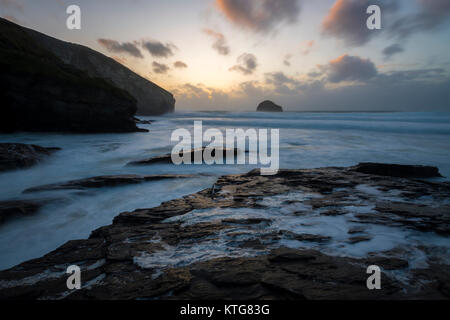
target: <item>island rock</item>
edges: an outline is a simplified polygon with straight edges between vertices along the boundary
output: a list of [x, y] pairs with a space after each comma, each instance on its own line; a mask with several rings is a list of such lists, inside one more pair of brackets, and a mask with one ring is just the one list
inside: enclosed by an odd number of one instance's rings
[[274, 102], [267, 100], [258, 105], [257, 110], [259, 112], [283, 112], [283, 110], [281, 106], [277, 105]]

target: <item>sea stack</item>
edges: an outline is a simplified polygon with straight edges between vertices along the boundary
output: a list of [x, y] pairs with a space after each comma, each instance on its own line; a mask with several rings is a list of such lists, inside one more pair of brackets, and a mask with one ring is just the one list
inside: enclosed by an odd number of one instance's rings
[[267, 101], [264, 101], [258, 105], [257, 110], [259, 112], [283, 112], [283, 108], [281, 106], [277, 105], [273, 102], [269, 100], [265, 100]]

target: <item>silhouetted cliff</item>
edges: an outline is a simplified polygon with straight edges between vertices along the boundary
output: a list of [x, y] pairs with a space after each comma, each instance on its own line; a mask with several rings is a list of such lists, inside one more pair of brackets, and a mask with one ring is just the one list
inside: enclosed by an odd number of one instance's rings
[[136, 100], [127, 92], [102, 79], [91, 77], [86, 73], [66, 64], [30, 36], [26, 29], [8, 21], [0, 18], [0, 85], [2, 89], [0, 93], [0, 132], [27, 131], [99, 132], [126, 132], [137, 131], [134, 116], [136, 112]]
[[41, 45], [45, 47], [49, 50], [64, 62], [76, 68], [87, 72], [90, 76], [102, 78], [112, 82], [116, 86], [129, 92], [137, 101], [137, 113], [140, 115], [158, 115], [174, 111], [175, 107], [175, 100], [172, 94], [146, 79], [138, 75], [113, 59], [89, 48], [81, 45], [65, 42], [48, 36], [33, 30], [27, 29], [28, 33]]

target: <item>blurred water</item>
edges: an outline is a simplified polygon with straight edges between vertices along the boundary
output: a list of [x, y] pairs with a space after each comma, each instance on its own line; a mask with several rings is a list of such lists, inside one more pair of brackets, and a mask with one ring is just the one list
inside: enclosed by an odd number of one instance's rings
[[[326, 166], [347, 166], [366, 161], [431, 165], [438, 166], [443, 175], [450, 177], [450, 114], [446, 113], [279, 113], [177, 112], [177, 113], [155, 118], [149, 117], [144, 118], [157, 121], [149, 125], [139, 125], [151, 131], [146, 133], [79, 135], [73, 134], [44, 134], [22, 133], [10, 135], [0, 135], [0, 142], [16, 142], [37, 144], [43, 146], [64, 148], [39, 165], [29, 169], [0, 173], [0, 200], [48, 197], [58, 197], [65, 201], [47, 205], [35, 216], [15, 220], [0, 226], [0, 269], [8, 268], [23, 261], [43, 255], [69, 240], [88, 237], [91, 231], [101, 226], [109, 224], [119, 212], [156, 206], [162, 202], [210, 187], [219, 175], [250, 171], [255, 166], [158, 165], [134, 167], [125, 165], [129, 162], [170, 152], [174, 144], [170, 142], [171, 132], [177, 128], [186, 128], [192, 132], [194, 120], [203, 120], [204, 131], [212, 127], [221, 129], [232, 128], [280, 128], [280, 168], [310, 168]], [[84, 192], [66, 190], [24, 195], [22, 190], [39, 185], [108, 174], [158, 174], [163, 173], [208, 173], [191, 179], [171, 180], [111, 188], [94, 189]]]

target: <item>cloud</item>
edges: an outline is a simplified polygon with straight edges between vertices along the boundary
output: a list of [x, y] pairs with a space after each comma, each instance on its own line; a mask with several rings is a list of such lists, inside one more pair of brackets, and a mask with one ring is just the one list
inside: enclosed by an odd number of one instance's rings
[[298, 93], [301, 82], [293, 78], [287, 76], [282, 72], [273, 72], [271, 73], [265, 73], [265, 79], [266, 83], [273, 86], [276, 93], [283, 94], [287, 94]]
[[358, 81], [363, 82], [370, 79], [374, 77], [378, 74], [377, 68], [371, 60], [367, 59], [363, 59], [357, 56], [343, 55], [331, 61], [327, 65], [322, 68], [325, 70], [327, 76], [327, 80], [332, 83], [338, 83], [344, 81]]
[[148, 51], [153, 57], [166, 58], [174, 55], [174, 51], [177, 47], [172, 44], [163, 44], [162, 42], [151, 40], [145, 40], [143, 41], [142, 42], [142, 47]]
[[219, 89], [208, 87], [201, 83], [197, 84], [186, 83], [176, 87], [171, 90], [176, 97], [177, 101], [177, 105], [181, 105], [186, 108], [194, 109], [207, 110], [211, 109], [211, 106], [216, 109], [223, 110], [229, 109], [230, 95], [229, 93]]
[[287, 54], [287, 56], [286, 54], [283, 60], [283, 64], [286, 66], [291, 66], [291, 64], [290, 60], [292, 57], [292, 55], [291, 54]]
[[154, 72], [158, 74], [166, 74], [170, 69], [166, 64], [162, 64], [157, 62], [154, 62], [152, 63], [153, 71]]
[[430, 31], [435, 29], [450, 19], [450, 0], [418, 0], [419, 6], [418, 12], [412, 13], [400, 18], [388, 28], [391, 33], [399, 38], [403, 38], [408, 37], [418, 32]]
[[301, 46], [302, 46], [302, 53], [303, 55], [307, 55], [311, 52], [313, 47], [314, 47], [315, 43], [314, 39], [309, 41], [303, 42]]
[[239, 84], [238, 90], [240, 94], [242, 94], [246, 96], [255, 97], [262, 96], [266, 91], [259, 83], [258, 81], [247, 81]]
[[247, 29], [257, 32], [267, 32], [271, 31], [279, 25], [284, 23], [291, 24], [296, 22], [300, 12], [300, 8], [298, 0], [260, 0], [256, 1], [252, 0], [216, 0], [216, 6], [220, 12], [222, 12], [229, 21], [238, 26]]
[[0, 0], [0, 7], [4, 8], [18, 11], [23, 12], [24, 10], [23, 4], [22, 4], [15, 0]]
[[230, 53], [230, 49], [228, 45], [224, 35], [222, 33], [209, 29], [204, 29], [203, 32], [209, 36], [215, 39], [215, 40], [212, 47], [220, 54], [223, 55], [227, 55]]
[[379, 5], [382, 10], [382, 17], [397, 10], [397, 5], [391, 0], [337, 0], [329, 11], [322, 23], [322, 34], [334, 37], [344, 41], [346, 45], [353, 46], [361, 46], [369, 42], [372, 38], [380, 33], [379, 31], [369, 30], [366, 25], [368, 14], [365, 12], [370, 5]]
[[257, 59], [255, 55], [247, 53], [245, 53], [240, 56], [239, 56], [237, 60], [238, 64], [234, 66], [229, 69], [231, 71], [236, 71], [241, 73], [245, 75], [251, 75], [256, 70], [257, 66]]
[[187, 64], [181, 61], [177, 61], [174, 63], [174, 67], [177, 68], [187, 68], [188, 66]]
[[397, 44], [393, 44], [385, 48], [382, 52], [385, 58], [385, 59], [389, 59], [393, 56], [402, 52], [404, 52], [404, 48], [402, 48], [399, 44], [395, 43]]
[[441, 68], [432, 68], [430, 69], [418, 69], [412, 70], [394, 71], [389, 73], [383, 74], [379, 74], [376, 79], [378, 82], [382, 82], [384, 84], [390, 84], [392, 85], [401, 83], [404, 84], [409, 84], [413, 82], [433, 82], [436, 80], [441, 79], [445, 77], [445, 70]]
[[321, 78], [312, 78], [305, 75], [293, 76], [278, 72], [266, 73], [264, 84], [257, 81], [248, 81], [240, 83], [230, 91], [226, 92], [222, 90], [209, 87], [202, 84], [188, 84], [171, 90], [176, 95], [180, 108], [185, 108], [205, 110], [255, 110], [256, 105], [260, 102], [267, 99], [275, 99], [288, 110], [346, 111], [427, 111], [436, 110], [450, 111], [450, 79], [445, 70], [440, 68], [428, 69], [417, 69], [391, 72], [387, 73], [379, 73], [363, 82], [346, 82], [339, 86], [328, 86], [327, 72], [329, 68], [328, 64], [319, 69]]
[[110, 39], [104, 39], [102, 38], [97, 40], [98, 43], [109, 51], [115, 53], [125, 53], [137, 58], [143, 58], [143, 56], [140, 51], [136, 44], [131, 42], [119, 43], [118, 41]]

